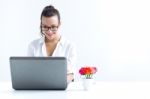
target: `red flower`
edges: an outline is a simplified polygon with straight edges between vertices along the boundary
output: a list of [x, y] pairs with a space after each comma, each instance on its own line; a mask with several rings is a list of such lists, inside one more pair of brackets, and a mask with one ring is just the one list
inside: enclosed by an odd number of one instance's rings
[[84, 66], [86, 67], [81, 67], [79, 71], [79, 72], [81, 75], [85, 75], [87, 79], [88, 78], [92, 78], [92, 75], [96, 73], [97, 72], [97, 68], [96, 67]]

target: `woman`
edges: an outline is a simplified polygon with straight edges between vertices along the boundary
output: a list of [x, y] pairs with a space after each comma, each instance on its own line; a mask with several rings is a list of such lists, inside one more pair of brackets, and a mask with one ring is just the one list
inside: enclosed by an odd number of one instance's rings
[[61, 36], [58, 32], [59, 28], [61, 24], [60, 19], [60, 15], [58, 10], [56, 9], [51, 5], [50, 6], [46, 6], [43, 10], [41, 14], [41, 22], [40, 26], [41, 32], [42, 37], [39, 39], [32, 41], [29, 45], [28, 52], [28, 56], [59, 56], [63, 56], [67, 58], [68, 67], [67, 68], [67, 81], [68, 83], [72, 81], [73, 81], [74, 77], [73, 76], [73, 72], [72, 68], [74, 64], [75, 65], [76, 56], [76, 52], [74, 46], [67, 40]]

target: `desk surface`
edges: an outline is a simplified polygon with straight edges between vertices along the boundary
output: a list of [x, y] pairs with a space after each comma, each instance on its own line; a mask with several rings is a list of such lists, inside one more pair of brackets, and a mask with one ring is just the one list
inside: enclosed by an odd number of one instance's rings
[[83, 90], [82, 84], [79, 82], [70, 83], [67, 89], [68, 90], [62, 91], [44, 90], [23, 90], [17, 91], [13, 90], [10, 82], [6, 82], [0, 83], [0, 99], [150, 99], [150, 82], [101, 82], [99, 81], [94, 84], [91, 90], [87, 91]]

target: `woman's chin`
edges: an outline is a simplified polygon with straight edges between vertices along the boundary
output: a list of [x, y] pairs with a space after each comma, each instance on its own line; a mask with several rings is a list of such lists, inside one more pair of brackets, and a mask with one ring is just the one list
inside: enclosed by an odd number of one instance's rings
[[53, 41], [57, 39], [56, 38], [53, 34], [52, 36], [48, 36], [47, 38], [49, 41]]
[[46, 38], [49, 40], [53, 40], [54, 39], [53, 36], [50, 36]]

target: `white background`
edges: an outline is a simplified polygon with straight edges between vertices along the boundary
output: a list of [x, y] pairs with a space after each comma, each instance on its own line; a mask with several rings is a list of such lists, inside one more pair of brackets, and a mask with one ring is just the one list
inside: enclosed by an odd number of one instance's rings
[[76, 44], [78, 54], [77, 71], [76, 75], [77, 81], [79, 78], [78, 70], [81, 66], [88, 65], [98, 66], [98, 72], [95, 76], [96, 80], [115, 81], [129, 81], [134, 80], [138, 81], [145, 80], [150, 80], [150, 16], [150, 0], [0, 0], [0, 81], [10, 81], [9, 56], [22, 56], [26, 55], [27, 44], [33, 40], [40, 37], [40, 32], [39, 28], [40, 22], [40, 15], [43, 8], [49, 4], [53, 4], [60, 12], [62, 25], [61, 23], [60, 34], [64, 36], [68, 39]]

